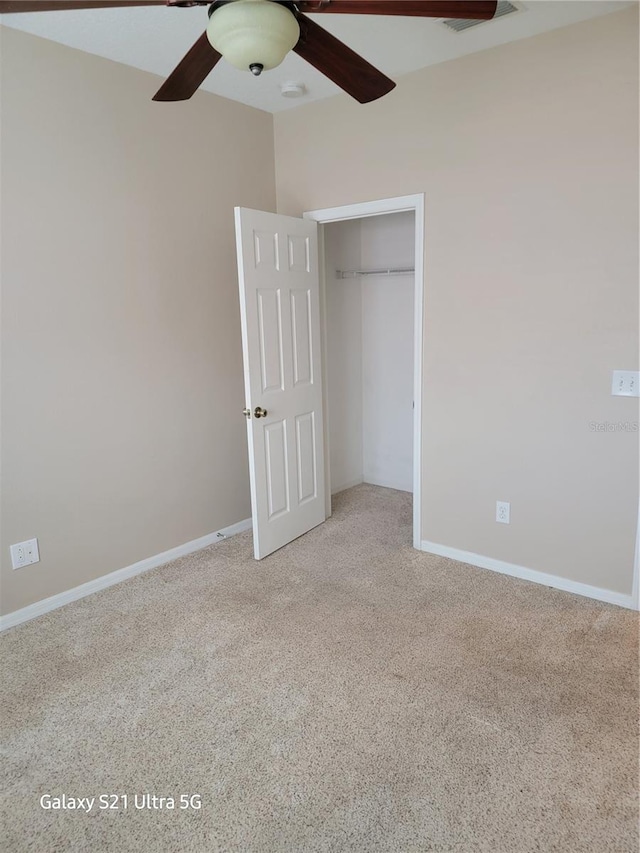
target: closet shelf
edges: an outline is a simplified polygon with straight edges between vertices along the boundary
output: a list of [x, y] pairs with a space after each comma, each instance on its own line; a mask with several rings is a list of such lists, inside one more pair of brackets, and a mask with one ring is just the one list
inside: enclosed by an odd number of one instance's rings
[[387, 268], [367, 270], [352, 270], [336, 271], [336, 277], [339, 279], [345, 279], [370, 276], [388, 276], [410, 274], [416, 273], [414, 267], [398, 267], [396, 268]]

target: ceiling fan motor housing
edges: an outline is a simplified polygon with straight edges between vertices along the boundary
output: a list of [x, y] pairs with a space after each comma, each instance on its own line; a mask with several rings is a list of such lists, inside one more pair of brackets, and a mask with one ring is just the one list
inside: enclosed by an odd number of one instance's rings
[[207, 29], [207, 37], [212, 46], [230, 63], [241, 70], [250, 70], [256, 77], [264, 70], [273, 69], [282, 62], [286, 55], [299, 41], [300, 29], [292, 3], [275, 0], [218, 0], [209, 9], [210, 20]]

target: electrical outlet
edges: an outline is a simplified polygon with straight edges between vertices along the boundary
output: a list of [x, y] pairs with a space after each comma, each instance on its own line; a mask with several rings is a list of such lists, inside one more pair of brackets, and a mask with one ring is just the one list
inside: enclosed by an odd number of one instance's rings
[[496, 521], [500, 523], [509, 524], [510, 522], [510, 502], [496, 501]]
[[10, 546], [10, 551], [12, 563], [12, 567], [14, 570], [40, 561], [37, 538], [18, 543]]

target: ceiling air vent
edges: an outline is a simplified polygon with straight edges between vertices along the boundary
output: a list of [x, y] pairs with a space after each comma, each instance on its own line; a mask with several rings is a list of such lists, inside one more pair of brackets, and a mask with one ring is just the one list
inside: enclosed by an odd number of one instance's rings
[[[442, 23], [448, 28], [456, 32], [461, 32], [470, 28], [486, 23], [490, 23], [490, 21], [479, 20], [475, 19], [445, 19]], [[517, 6], [507, 0], [501, 0], [497, 5], [496, 13], [491, 20], [492, 21], [505, 16], [521, 10]]]

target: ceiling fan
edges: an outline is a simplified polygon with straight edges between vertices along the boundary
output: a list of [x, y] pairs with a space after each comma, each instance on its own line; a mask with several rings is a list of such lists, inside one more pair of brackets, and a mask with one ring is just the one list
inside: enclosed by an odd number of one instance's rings
[[362, 104], [384, 96], [396, 86], [394, 82], [305, 14], [330, 13], [473, 19], [487, 20], [495, 15], [497, 0], [293, 0], [165, 0], [0, 0], [0, 14], [9, 13], [79, 9], [165, 5], [178, 7], [209, 6], [209, 23], [206, 31], [195, 43], [155, 95], [155, 101], [176, 101], [190, 98], [222, 57], [235, 66], [257, 75], [280, 64], [291, 49]]

